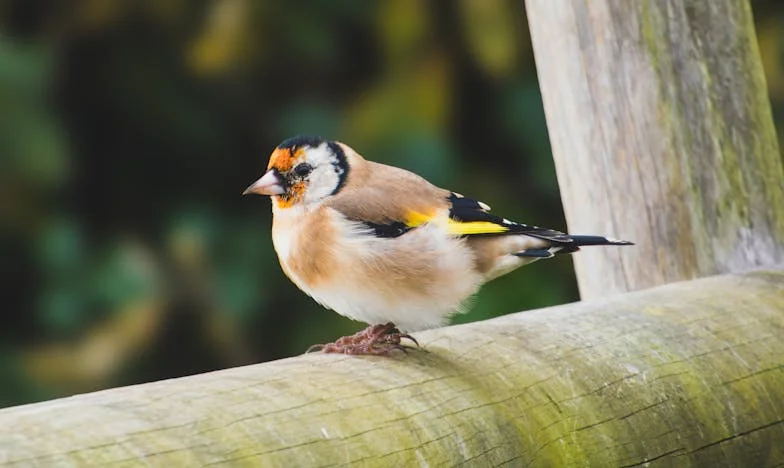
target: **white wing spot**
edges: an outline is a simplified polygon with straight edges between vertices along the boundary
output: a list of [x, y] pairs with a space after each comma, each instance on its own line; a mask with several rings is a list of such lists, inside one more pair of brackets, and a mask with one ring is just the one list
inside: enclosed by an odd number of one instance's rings
[[491, 211], [491, 207], [488, 205], [482, 202], [477, 202], [480, 207], [485, 211]]

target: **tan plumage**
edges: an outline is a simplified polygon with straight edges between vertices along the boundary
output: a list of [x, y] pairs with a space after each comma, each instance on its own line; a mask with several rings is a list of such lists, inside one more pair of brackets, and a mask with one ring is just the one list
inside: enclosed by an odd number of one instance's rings
[[403, 169], [367, 161], [346, 145], [310, 137], [295, 137], [278, 146], [271, 157], [268, 172], [244, 192], [271, 195], [273, 199], [273, 242], [284, 272], [301, 289], [323, 305], [351, 318], [372, 324], [392, 322], [324, 346], [326, 351], [360, 354], [382, 354], [399, 347], [401, 335], [396, 326], [407, 332], [442, 325], [483, 283], [523, 265], [562, 251], [575, 251], [579, 245], [629, 244], [597, 236], [568, 236], [559, 232], [520, 224], [490, 215], [488, 206], [435, 186], [419, 176]]

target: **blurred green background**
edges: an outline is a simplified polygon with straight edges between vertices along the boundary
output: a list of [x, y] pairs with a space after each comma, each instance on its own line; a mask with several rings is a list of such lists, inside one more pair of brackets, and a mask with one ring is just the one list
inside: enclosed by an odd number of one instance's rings
[[[409, 168], [446, 187], [482, 199], [505, 217], [565, 230], [522, 1], [497, 0], [420, 1], [406, 0], [362, 1], [147, 0], [1, 1], [0, 12], [0, 277], [4, 320], [0, 330], [0, 407], [92, 390], [201, 372], [300, 354], [312, 343], [325, 342], [364, 326], [321, 308], [284, 278], [271, 246], [269, 201], [239, 196], [243, 189], [260, 175], [274, 146], [291, 135], [313, 133], [344, 141], [369, 158]], [[578, 299], [569, 257], [540, 263], [492, 282], [479, 293], [469, 314], [455, 317], [459, 323]], [[784, 115], [784, 2], [753, 1], [771, 98], [780, 129]]]

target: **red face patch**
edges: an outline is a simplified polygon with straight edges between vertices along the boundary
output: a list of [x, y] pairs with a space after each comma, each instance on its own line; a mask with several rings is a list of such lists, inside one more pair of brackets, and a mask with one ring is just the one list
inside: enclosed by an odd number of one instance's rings
[[283, 173], [287, 172], [292, 169], [296, 160], [300, 157], [303, 150], [299, 147], [293, 154], [291, 148], [276, 148], [271, 155], [267, 170], [274, 168]]
[[[289, 172], [303, 156], [304, 149], [300, 148], [295, 148], [292, 152], [292, 148], [276, 148], [271, 155], [267, 170], [276, 169], [280, 174], [285, 174]], [[274, 197], [279, 208], [287, 208], [300, 202], [304, 196], [306, 185], [304, 182], [298, 182], [286, 187], [286, 193]]]
[[300, 202], [304, 196], [306, 185], [304, 182], [297, 182], [289, 187], [286, 193], [282, 195], [277, 196], [276, 203], [279, 208], [287, 208]]

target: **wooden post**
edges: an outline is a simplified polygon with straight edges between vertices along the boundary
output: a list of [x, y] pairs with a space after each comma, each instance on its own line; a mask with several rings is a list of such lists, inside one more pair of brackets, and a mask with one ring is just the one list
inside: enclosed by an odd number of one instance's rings
[[595, 301], [588, 301], [416, 334], [425, 348], [395, 359], [317, 354], [0, 410], [0, 465], [4, 467], [99, 466], [252, 466], [275, 467], [316, 466], [643, 466], [656, 460], [663, 466], [781, 466], [784, 462], [784, 313], [784, 271], [767, 271], [694, 280]]
[[636, 247], [620, 249], [586, 249], [574, 258], [582, 298], [588, 298], [703, 276], [784, 263], [784, 175], [748, 0], [525, 0], [552, 147], [569, 230], [575, 233], [605, 233], [637, 242]]

